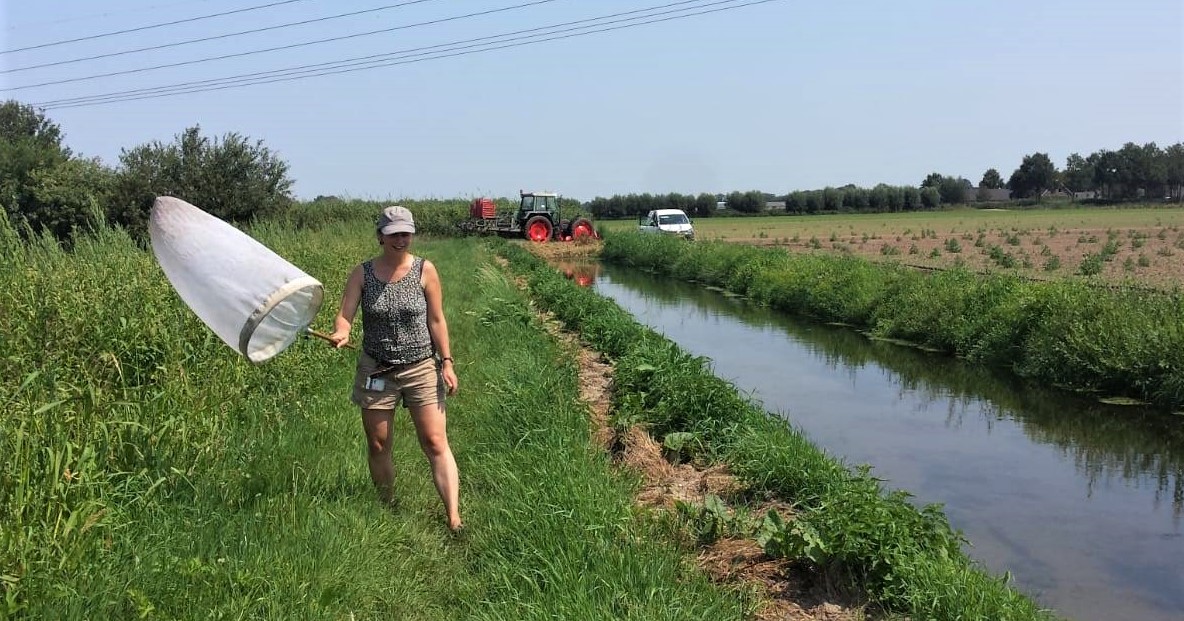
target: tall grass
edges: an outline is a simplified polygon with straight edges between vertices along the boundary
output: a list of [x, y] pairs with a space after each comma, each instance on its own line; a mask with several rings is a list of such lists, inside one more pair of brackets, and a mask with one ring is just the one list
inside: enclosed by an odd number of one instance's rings
[[851, 324], [879, 336], [903, 339], [983, 363], [1009, 367], [1020, 375], [1070, 388], [1139, 398], [1171, 409], [1184, 405], [1184, 294], [1129, 288], [1104, 289], [1080, 281], [1032, 282], [1004, 274], [980, 275], [959, 268], [930, 275], [894, 265], [875, 264], [859, 258], [790, 254], [780, 250], [712, 242], [689, 245], [661, 237], [622, 233], [610, 235], [604, 247], [604, 258], [680, 278], [722, 287], [772, 307], [825, 320]]
[[[449, 403], [450, 435], [462, 472], [462, 506], [470, 529], [463, 539], [449, 537], [426, 464], [404, 413], [396, 422], [397, 508], [380, 507], [369, 482], [357, 409], [347, 402], [354, 355], [304, 339], [264, 366], [251, 366], [210, 333], [176, 297], [149, 253], [118, 230], [101, 229], [66, 253], [48, 239], [22, 244], [0, 220], [0, 378], [0, 601], [0, 617], [16, 619], [158, 618], [399, 619], [663, 619], [742, 618], [754, 604], [744, 593], [718, 588], [691, 570], [663, 524], [636, 517], [630, 503], [637, 482], [615, 473], [590, 442], [572, 359], [548, 339], [516, 288], [500, 277], [479, 245], [462, 241], [417, 241], [416, 251], [435, 261], [443, 275], [446, 306], [463, 388]], [[286, 222], [259, 223], [252, 235], [327, 284], [329, 302], [320, 319], [326, 328], [348, 268], [374, 252], [371, 214], [323, 220], [315, 233], [294, 231]]]
[[[790, 525], [774, 525], [765, 550], [808, 563], [823, 564], [856, 580], [886, 607], [923, 619], [1044, 619], [1050, 617], [1030, 599], [1010, 588], [1006, 580], [988, 575], [961, 552], [962, 537], [952, 530], [938, 507], [913, 508], [904, 492], [886, 493], [866, 469], [851, 470], [810, 443], [806, 438], [740, 395], [731, 384], [714, 376], [706, 361], [683, 352], [675, 344], [637, 323], [614, 303], [589, 291], [573, 286], [533, 256], [508, 244], [500, 250], [525, 277], [536, 300], [615, 362], [614, 415], [619, 425], [643, 424], [660, 439], [675, 434], [696, 438], [700, 460], [726, 463], [747, 485], [754, 500], [770, 495], [793, 503], [798, 513]], [[721, 248], [723, 265], [751, 251], [743, 249]], [[728, 273], [705, 265], [700, 274], [712, 273], [715, 282], [721, 282]], [[621, 255], [637, 261], [637, 254]]]

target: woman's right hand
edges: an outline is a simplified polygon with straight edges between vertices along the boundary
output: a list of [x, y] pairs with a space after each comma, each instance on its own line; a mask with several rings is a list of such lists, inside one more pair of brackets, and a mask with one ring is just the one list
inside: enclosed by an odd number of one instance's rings
[[330, 334], [329, 337], [330, 341], [334, 347], [339, 349], [347, 346], [349, 342], [350, 330], [337, 330]]

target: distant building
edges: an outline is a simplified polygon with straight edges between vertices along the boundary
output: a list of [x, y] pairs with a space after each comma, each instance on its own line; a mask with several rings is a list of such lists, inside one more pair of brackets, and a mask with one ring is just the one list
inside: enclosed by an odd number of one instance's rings
[[765, 204], [766, 211], [786, 211], [786, 201], [767, 201]]

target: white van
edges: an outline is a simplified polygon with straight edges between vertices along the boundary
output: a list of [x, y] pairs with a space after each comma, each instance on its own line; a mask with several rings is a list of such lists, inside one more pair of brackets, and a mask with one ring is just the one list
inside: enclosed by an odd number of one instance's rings
[[640, 232], [663, 233], [682, 236], [690, 240], [694, 240], [694, 230], [690, 219], [684, 211], [677, 209], [650, 210], [646, 215], [639, 216], [638, 227]]

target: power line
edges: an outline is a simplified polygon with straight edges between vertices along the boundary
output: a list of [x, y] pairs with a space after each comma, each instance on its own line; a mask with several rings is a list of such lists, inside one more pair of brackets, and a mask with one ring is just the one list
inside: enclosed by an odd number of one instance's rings
[[410, 5], [433, 1], [435, 0], [407, 0], [407, 1], [385, 6], [294, 22], [253, 29], [158, 45], [46, 63], [10, 69], [2, 70], [0, 74], [5, 74], [41, 68], [71, 64], [107, 58], [204, 42], [269, 31], [327, 21], [398, 8]]
[[[556, 30], [564, 27], [593, 22], [615, 23], [626, 20], [605, 21], [614, 18], [642, 13], [650, 13], [649, 17], [732, 2], [740, 0], [724, 0], [705, 4], [709, 0], [682, 0], [676, 2], [596, 17], [576, 20], [482, 37], [468, 38], [463, 40], [384, 53], [292, 67], [284, 69], [265, 71], [128, 91], [118, 91], [115, 95], [159, 91], [196, 85], [241, 81], [245, 79], [268, 77], [283, 74], [310, 71], [318, 67], [327, 69], [366, 64], [407, 56], [411, 53], [441, 48], [472, 47], [474, 42], [494, 40], [512, 36], [545, 31], [554, 31], [546, 34], [555, 34], [569, 30]], [[194, 61], [121, 72], [128, 73], [195, 63], [212, 59], [202, 59]], [[110, 94], [76, 97], [69, 100], [82, 100], [105, 97]], [[699, 5], [663, 12], [657, 12], [662, 9], [689, 4]], [[69, 80], [75, 81], [105, 77], [114, 74], [104, 74]], [[213, 58], [213, 60], [253, 53], [248, 52]], [[17, 90], [41, 85], [28, 85], [7, 90]], [[450, 20], [473, 16], [468, 15], [445, 19]], [[51, 103], [61, 103], [68, 100], [56, 100]], [[296, 44], [288, 47], [295, 47], [306, 44]], [[509, 8], [517, 8], [525, 5], [517, 5]]]
[[10, 25], [4, 29], [7, 31], [22, 30], [32, 27], [48, 25], [53, 25], [104, 18], [122, 14], [131, 13], [146, 12], [164, 8], [209, 2], [212, 0], [187, 0], [174, 3], [153, 5], [106, 12], [72, 16], [67, 18], [36, 22], [27, 22], [16, 25]]
[[[457, 16], [443, 18], [388, 28], [275, 47], [165, 64], [93, 75], [18, 86], [0, 89], [0, 91], [12, 91], [91, 80], [102, 78], [146, 72], [154, 70], [199, 64], [207, 62], [236, 58], [269, 52], [286, 50], [295, 48], [392, 32], [501, 12], [557, 1], [558, 0], [534, 0], [530, 2]], [[420, 2], [431, 0], [414, 0]]]
[[229, 15], [242, 13], [277, 6], [307, 1], [309, 0], [283, 0], [275, 2], [207, 15], [144, 26], [83, 37], [58, 41], [8, 50], [0, 50], [0, 55], [17, 52], [43, 48], [96, 39], [180, 24], [187, 23]]
[[[530, 45], [557, 40], [561, 40], [605, 32], [682, 19], [701, 15], [726, 11], [773, 2], [779, 0], [754, 0], [745, 3], [637, 22], [653, 15], [638, 17], [618, 21], [634, 21], [631, 23], [603, 28], [500, 45], [496, 45], [497, 41], [484, 44], [482, 48], [461, 51], [443, 50], [433, 56], [386, 62], [365, 67], [325, 70], [307, 75], [300, 75], [250, 81], [240, 84], [227, 84], [203, 87], [196, 87], [166, 92], [132, 95], [118, 93], [71, 100], [62, 100], [31, 104], [42, 109], [60, 109], [92, 106], [105, 104], [158, 98], [289, 81], [359, 71], [376, 68], [409, 64]], [[706, 6], [730, 3], [738, 0], [722, 0]], [[691, 7], [680, 11], [687, 11], [697, 7]], [[595, 24], [583, 28], [595, 28]]]

